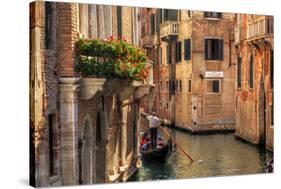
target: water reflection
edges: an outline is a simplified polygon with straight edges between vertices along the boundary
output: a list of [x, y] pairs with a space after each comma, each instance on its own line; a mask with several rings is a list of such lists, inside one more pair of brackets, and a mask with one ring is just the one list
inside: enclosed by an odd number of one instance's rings
[[175, 149], [165, 163], [160, 164], [158, 163], [144, 163], [135, 176], [130, 179], [133, 181], [141, 181], [163, 179], [175, 179], [215, 176], [237, 175], [244, 174], [250, 174], [263, 173], [263, 170], [265, 162], [272, 158], [272, 153], [267, 152], [256, 147], [242, 142], [238, 140], [236, 140], [233, 134], [223, 134], [201, 135], [192, 135], [176, 130], [172, 130], [171, 134], [176, 141], [191, 155], [195, 162], [191, 164], [189, 160], [179, 149]]

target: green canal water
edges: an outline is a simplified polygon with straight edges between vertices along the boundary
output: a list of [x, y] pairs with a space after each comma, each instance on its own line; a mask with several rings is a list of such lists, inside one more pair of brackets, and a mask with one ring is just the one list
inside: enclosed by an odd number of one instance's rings
[[264, 164], [273, 157], [272, 153], [266, 151], [236, 139], [233, 133], [227, 134], [194, 135], [189, 134], [184, 132], [172, 129], [171, 132], [174, 139], [191, 155], [194, 161], [191, 165], [188, 158], [178, 149], [174, 148], [168, 159], [163, 163], [150, 163], [142, 162], [142, 165], [139, 170], [129, 181], [143, 181], [165, 179], [176, 179], [195, 178], [215, 176], [225, 176], [232, 175], [251, 174], [264, 173]]

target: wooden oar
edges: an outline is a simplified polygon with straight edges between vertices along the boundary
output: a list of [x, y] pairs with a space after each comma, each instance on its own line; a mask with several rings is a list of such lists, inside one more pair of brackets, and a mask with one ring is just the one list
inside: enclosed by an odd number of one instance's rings
[[160, 125], [159, 128], [161, 128], [162, 131], [171, 139], [175, 146], [176, 146], [188, 157], [191, 161], [191, 162], [195, 161], [191, 158], [191, 156], [187, 154], [181, 146], [174, 140], [173, 139]]

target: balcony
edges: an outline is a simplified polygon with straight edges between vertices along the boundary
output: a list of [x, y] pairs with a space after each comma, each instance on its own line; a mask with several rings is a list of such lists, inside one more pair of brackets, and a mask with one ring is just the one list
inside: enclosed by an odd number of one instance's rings
[[155, 45], [159, 43], [158, 39], [158, 35], [156, 35], [146, 34], [145, 36], [141, 38], [141, 47], [146, 48], [144, 49], [151, 48], [152, 48], [154, 44]]
[[175, 37], [177, 37], [178, 33], [178, 22], [176, 21], [167, 21], [163, 22], [160, 26], [160, 36], [161, 40], [166, 41]]
[[252, 40], [263, 38], [272, 37], [273, 33], [273, 19], [274, 18], [265, 16], [257, 19], [251, 20], [253, 21], [248, 22], [247, 29], [247, 40], [251, 41]]

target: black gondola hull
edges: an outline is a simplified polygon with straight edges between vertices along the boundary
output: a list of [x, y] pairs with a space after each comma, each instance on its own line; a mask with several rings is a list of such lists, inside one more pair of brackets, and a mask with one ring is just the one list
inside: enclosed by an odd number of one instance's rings
[[147, 161], [158, 161], [160, 162], [165, 161], [169, 154], [171, 150], [171, 140], [168, 140], [167, 145], [166, 143], [163, 147], [155, 149], [156, 150], [146, 151], [140, 150], [142, 160]]

